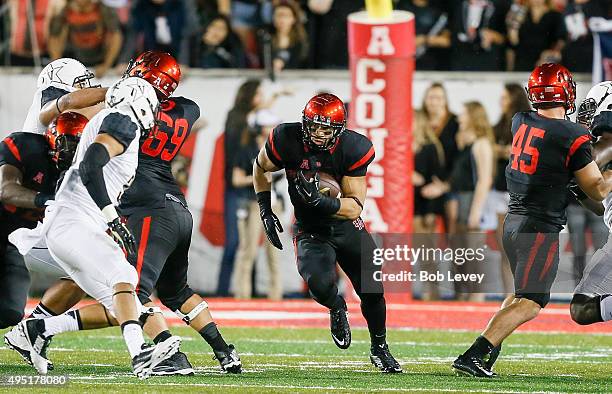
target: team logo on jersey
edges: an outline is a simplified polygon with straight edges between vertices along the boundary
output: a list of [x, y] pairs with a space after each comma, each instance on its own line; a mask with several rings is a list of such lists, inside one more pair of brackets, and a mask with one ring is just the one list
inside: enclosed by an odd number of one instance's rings
[[361, 231], [362, 230], [365, 228], [365, 225], [362, 219], [361, 218], [357, 218], [352, 222], [354, 226], [356, 229]]
[[309, 170], [310, 169], [309, 166], [309, 161], [307, 159], [303, 159], [303, 160], [300, 166], [301, 169]]
[[44, 176], [45, 175], [41, 172], [38, 172], [37, 175], [32, 178], [34, 182], [39, 183], [37, 184], [42, 184]]

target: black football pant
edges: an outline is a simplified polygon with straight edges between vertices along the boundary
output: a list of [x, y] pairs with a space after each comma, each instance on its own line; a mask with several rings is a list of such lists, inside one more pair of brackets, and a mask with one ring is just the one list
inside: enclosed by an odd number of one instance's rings
[[19, 323], [24, 318], [24, 310], [26, 305], [30, 281], [29, 273], [25, 265], [24, 259], [15, 246], [9, 243], [5, 236], [1, 239], [0, 250], [0, 329], [11, 327]]
[[515, 297], [528, 299], [534, 301], [542, 307], [546, 306], [550, 300], [550, 290], [557, 274], [559, 262], [559, 236], [560, 226], [550, 224], [529, 216], [508, 214], [504, 222], [503, 235], [503, 244], [504, 250], [509, 260], [514, 277]]
[[137, 251], [136, 256], [130, 256], [129, 261], [137, 269], [139, 280], [136, 291], [142, 305], [150, 302], [150, 296], [155, 288], [160, 300], [165, 306], [174, 311], [178, 310], [186, 300], [190, 298], [194, 293], [187, 283], [188, 255], [191, 239], [193, 220], [190, 211], [180, 203], [172, 200], [166, 200], [166, 207], [138, 212], [127, 216], [127, 225], [137, 241]]
[[343, 304], [343, 299], [339, 296], [336, 281], [337, 277], [336, 262], [347, 275], [361, 300], [361, 310], [371, 334], [378, 335], [384, 334], [386, 323], [386, 308], [382, 284], [373, 280], [373, 270], [377, 269], [371, 263], [371, 257], [376, 246], [371, 236], [364, 227], [361, 218], [354, 221], [345, 221], [321, 228], [298, 226], [294, 240], [296, 251], [298, 271], [307, 284], [311, 295], [314, 300], [330, 309], [337, 308]]

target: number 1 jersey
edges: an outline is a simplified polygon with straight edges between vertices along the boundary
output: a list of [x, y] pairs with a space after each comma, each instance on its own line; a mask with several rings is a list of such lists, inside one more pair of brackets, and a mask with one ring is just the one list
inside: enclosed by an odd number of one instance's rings
[[568, 194], [566, 188], [574, 173], [589, 164], [592, 160], [590, 137], [586, 128], [567, 120], [547, 118], [533, 112], [520, 112], [514, 115], [512, 122], [512, 130], [513, 138], [510, 159], [505, 171], [509, 194], [510, 194], [509, 213], [534, 217], [551, 224], [562, 226], [566, 223], [565, 209], [568, 203]]
[[130, 215], [137, 211], [161, 208], [165, 207], [166, 195], [171, 195], [177, 198], [186, 206], [186, 200], [172, 173], [171, 164], [173, 160], [186, 140], [194, 124], [200, 116], [200, 109], [196, 103], [184, 97], [174, 97], [162, 103], [157, 118], [157, 125], [152, 133], [146, 138], [141, 138], [136, 175], [131, 187], [127, 189], [122, 198], [120, 207], [122, 215]]

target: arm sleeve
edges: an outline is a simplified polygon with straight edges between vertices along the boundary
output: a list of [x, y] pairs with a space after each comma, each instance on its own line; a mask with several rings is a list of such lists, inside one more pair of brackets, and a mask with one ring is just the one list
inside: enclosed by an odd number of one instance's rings
[[83, 183], [92, 199], [101, 210], [112, 203], [108, 194], [104, 177], [103, 168], [108, 162], [110, 158], [109, 154], [106, 148], [101, 144], [95, 142], [89, 146], [79, 167], [79, 174]]
[[21, 150], [19, 144], [18, 138], [13, 136], [9, 136], [0, 142], [0, 166], [7, 164], [14, 166], [23, 171], [23, 165], [21, 155]]
[[279, 168], [284, 168], [283, 160], [280, 152], [280, 148], [279, 143], [282, 132], [282, 127], [278, 126], [270, 133], [265, 145], [266, 153], [274, 165]]
[[128, 147], [134, 138], [136, 138], [138, 127], [128, 115], [117, 113], [111, 113], [105, 117], [101, 124], [99, 133], [105, 133], [110, 135], [123, 145], [124, 149]]
[[370, 140], [361, 136], [360, 140], [355, 146], [350, 148], [352, 152], [347, 156], [345, 176], [357, 177], [365, 176], [369, 165], [374, 160], [375, 156], [374, 148]]
[[41, 108], [49, 102], [55, 100], [60, 97], [64, 96], [64, 95], [69, 93], [68, 91], [52, 86], [49, 87], [42, 91], [41, 96]]

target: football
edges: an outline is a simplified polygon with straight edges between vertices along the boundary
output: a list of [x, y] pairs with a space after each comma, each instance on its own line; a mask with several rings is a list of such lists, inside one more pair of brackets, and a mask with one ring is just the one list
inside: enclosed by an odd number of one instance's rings
[[336, 198], [340, 198], [342, 194], [340, 185], [336, 179], [331, 175], [327, 173], [322, 172], [318, 174], [320, 175], [319, 185], [319, 189], [321, 193], [327, 196]]

